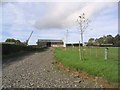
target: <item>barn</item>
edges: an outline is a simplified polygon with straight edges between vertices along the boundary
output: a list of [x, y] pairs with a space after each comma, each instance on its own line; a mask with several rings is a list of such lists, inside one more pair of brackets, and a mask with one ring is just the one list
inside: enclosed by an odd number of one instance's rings
[[37, 44], [38, 46], [43, 47], [63, 47], [63, 42], [64, 44], [63, 40], [59, 40], [49, 39], [38, 39]]

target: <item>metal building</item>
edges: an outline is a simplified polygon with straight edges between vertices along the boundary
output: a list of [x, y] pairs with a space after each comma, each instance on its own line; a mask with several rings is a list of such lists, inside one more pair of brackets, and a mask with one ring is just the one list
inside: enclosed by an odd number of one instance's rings
[[43, 47], [63, 47], [63, 42], [64, 44], [63, 40], [59, 40], [47, 39], [38, 39], [37, 44], [38, 46]]

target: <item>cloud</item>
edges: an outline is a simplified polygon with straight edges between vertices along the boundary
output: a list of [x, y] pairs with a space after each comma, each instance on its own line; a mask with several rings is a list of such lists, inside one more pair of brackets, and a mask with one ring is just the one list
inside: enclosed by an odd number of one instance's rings
[[[91, 32], [90, 30], [87, 30], [87, 34], [85, 33], [84, 32], [85, 37], [85, 41], [91, 37], [97, 37], [105, 34], [112, 33], [114, 34], [117, 24], [115, 23], [117, 20], [116, 14], [117, 10], [113, 7], [114, 3], [105, 3], [101, 2], [101, 3], [92, 2], [88, 3], [84, 2], [65, 2], [49, 2], [33, 3], [28, 3], [24, 2], [26, 3], [6, 3], [3, 7], [3, 13], [4, 15], [0, 17], [3, 19], [2, 26], [3, 24], [3, 40], [5, 40], [7, 38], [14, 38], [24, 41], [28, 38], [29, 34], [31, 31], [35, 31], [34, 32], [29, 43], [32, 44], [36, 44], [37, 39], [43, 38], [43, 39], [47, 38], [51, 39], [55, 38], [54, 39], [58, 38], [59, 39], [64, 39], [64, 38], [66, 34], [66, 29], [70, 30], [69, 31], [69, 42], [78, 42], [80, 38], [79, 37], [79, 29], [78, 24], [76, 21], [79, 15], [84, 12], [87, 15], [85, 16], [93, 21], [89, 24], [92, 24], [93, 22], [92, 28], [95, 29]], [[114, 9], [111, 11], [112, 7]]]
[[90, 18], [99, 12], [104, 9], [112, 6], [114, 4], [112, 3], [104, 3], [100, 2], [102, 3], [95, 2], [91, 3], [93, 2], [88, 3], [82, 2], [75, 3], [77, 2], [72, 3], [68, 2], [67, 3], [63, 2], [65, 3], [47, 3], [46, 6], [49, 7], [47, 11], [48, 11], [45, 16], [41, 18], [36, 21], [34, 26], [39, 29], [60, 29], [69, 27], [73, 26], [79, 15], [82, 15], [80, 14], [85, 13], [86, 17], [86, 18]]
[[26, 23], [26, 20], [24, 14], [21, 9], [20, 9], [13, 3], [7, 3], [3, 8], [3, 18], [4, 22], [2, 23], [6, 22], [4, 23], [9, 23], [13, 25], [11, 26], [21, 25]]

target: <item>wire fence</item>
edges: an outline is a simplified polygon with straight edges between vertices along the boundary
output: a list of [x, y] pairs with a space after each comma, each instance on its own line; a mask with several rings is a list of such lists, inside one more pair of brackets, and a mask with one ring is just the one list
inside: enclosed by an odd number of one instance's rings
[[84, 59], [92, 59], [90, 58], [95, 59], [98, 60], [96, 59], [110, 60], [118, 60], [118, 48], [114, 47], [83, 47], [83, 55]]

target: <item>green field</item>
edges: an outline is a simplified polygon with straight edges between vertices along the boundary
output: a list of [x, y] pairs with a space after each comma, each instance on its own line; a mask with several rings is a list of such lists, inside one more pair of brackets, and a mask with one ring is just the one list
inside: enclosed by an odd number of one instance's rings
[[66, 50], [63, 48], [55, 48], [55, 53], [54, 51], [55, 56], [59, 62], [63, 63], [65, 66], [78, 69], [79, 70], [85, 71], [91, 75], [103, 77], [101, 78], [108, 80], [109, 82], [113, 82], [117, 83], [118, 81], [118, 48], [109, 48], [108, 59], [109, 60], [105, 60], [104, 57], [104, 49], [106, 48], [100, 48], [84, 47], [84, 60], [80, 60], [80, 58], [79, 49], [77, 47], [73, 48], [72, 47], [68, 47]]

